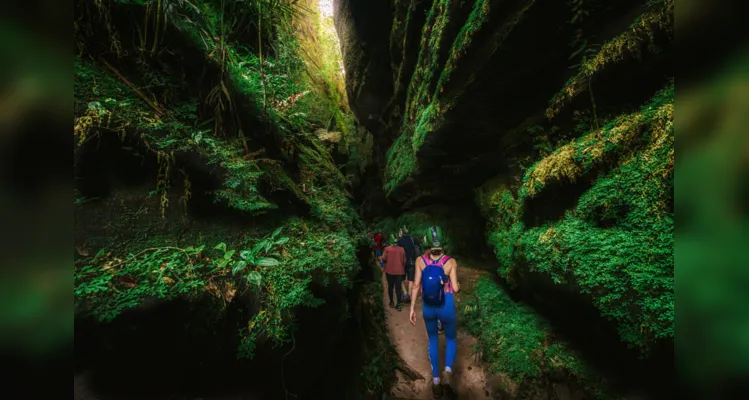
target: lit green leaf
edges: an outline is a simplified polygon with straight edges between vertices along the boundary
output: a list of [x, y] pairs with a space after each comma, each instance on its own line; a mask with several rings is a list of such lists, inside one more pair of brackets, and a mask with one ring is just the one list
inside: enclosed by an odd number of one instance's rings
[[280, 263], [277, 259], [269, 257], [259, 257], [256, 262], [256, 265], [268, 267], [275, 266], [279, 265]]
[[248, 274], [247, 278], [249, 282], [258, 286], [260, 286], [262, 279], [262, 278], [261, 274], [257, 271], [252, 271]]
[[233, 269], [232, 270], [232, 274], [236, 275], [238, 273], [242, 271], [247, 266], [247, 262], [241, 260], [237, 262], [236, 262]]

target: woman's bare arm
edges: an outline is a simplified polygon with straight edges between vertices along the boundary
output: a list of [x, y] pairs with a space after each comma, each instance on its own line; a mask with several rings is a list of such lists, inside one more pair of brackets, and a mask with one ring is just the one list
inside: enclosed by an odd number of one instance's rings
[[[420, 256], [416, 261], [415, 266], [414, 289], [420, 287], [422, 276], [422, 270], [424, 267], [424, 263]], [[416, 299], [419, 292], [417, 292], [411, 295], [411, 311], [413, 312], [415, 308]]]
[[453, 292], [457, 293], [460, 289], [458, 281], [457, 272], [457, 262], [453, 259], [449, 259], [447, 263], [450, 270], [449, 274], [453, 291]]

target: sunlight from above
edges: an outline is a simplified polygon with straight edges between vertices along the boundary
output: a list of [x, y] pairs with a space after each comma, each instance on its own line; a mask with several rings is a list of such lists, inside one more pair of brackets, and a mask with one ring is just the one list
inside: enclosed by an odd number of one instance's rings
[[329, 17], [333, 16], [333, 9], [332, 0], [318, 0], [318, 5], [320, 13], [322, 17]]
[[328, 38], [333, 43], [332, 50], [334, 53], [334, 57], [338, 66], [339, 73], [344, 77], [345, 73], [340, 48], [340, 44], [333, 20], [333, 0], [318, 0], [318, 4], [320, 23], [320, 27], [322, 35]]

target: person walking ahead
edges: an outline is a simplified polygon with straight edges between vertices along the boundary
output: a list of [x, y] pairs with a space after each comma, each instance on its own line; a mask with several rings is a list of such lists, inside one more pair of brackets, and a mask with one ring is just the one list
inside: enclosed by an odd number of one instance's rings
[[[405, 273], [404, 267], [405, 263], [405, 253], [403, 249], [395, 244], [393, 239], [390, 245], [385, 248], [382, 257], [384, 264], [383, 271], [386, 275], [388, 287], [389, 306], [401, 312], [402, 282], [403, 276]], [[393, 293], [394, 289], [396, 293], [395, 303], [393, 299]]]
[[380, 264], [380, 266], [383, 266], [381, 258], [382, 254], [383, 244], [384, 237], [383, 237], [382, 233], [378, 232], [374, 235], [373, 240], [375, 244], [375, 248], [376, 262]]
[[[420, 287], [423, 303], [422, 309], [429, 340], [428, 349], [433, 375], [433, 382], [432, 389], [435, 399], [441, 397], [443, 388], [440, 384], [452, 389], [452, 366], [456, 357], [457, 343], [456, 309], [454, 296], [459, 290], [457, 275], [457, 264], [455, 260], [444, 254], [443, 248], [444, 238], [441, 227], [430, 227], [427, 231], [427, 242], [431, 244], [431, 248], [428, 254], [421, 256], [416, 262], [414, 286]], [[442, 381], [439, 373], [438, 322], [442, 323], [446, 340], [445, 368]], [[417, 296], [412, 295], [410, 314], [410, 322], [415, 326], [416, 322], [415, 305]]]
[[421, 247], [417, 240], [408, 235], [408, 231], [405, 225], [399, 230], [399, 236], [397, 244], [404, 249], [406, 255], [405, 272], [406, 281], [404, 281], [404, 285], [403, 302], [410, 302], [411, 298], [414, 294], [415, 263], [417, 258], [421, 253]]

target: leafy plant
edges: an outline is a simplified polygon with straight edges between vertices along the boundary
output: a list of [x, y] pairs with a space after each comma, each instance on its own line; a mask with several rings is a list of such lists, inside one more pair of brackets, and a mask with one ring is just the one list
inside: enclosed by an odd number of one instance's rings
[[[278, 227], [271, 235], [267, 236], [259, 241], [250, 249], [241, 250], [239, 254], [241, 260], [236, 263], [231, 271], [235, 276], [249, 266], [273, 267], [281, 264], [276, 258], [259, 256], [259, 254], [269, 254], [274, 247], [283, 245], [289, 241], [289, 237], [283, 237], [277, 238], [284, 227]], [[256, 273], [249, 279], [254, 283], [259, 284], [259, 276], [256, 271], [250, 271]], [[220, 243], [217, 247], [223, 245], [225, 249], [224, 243]]]

